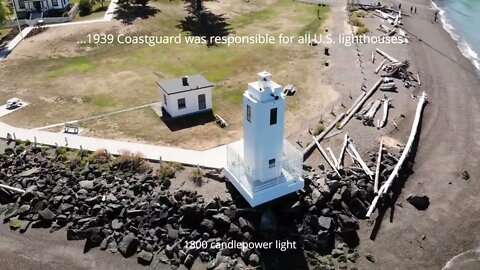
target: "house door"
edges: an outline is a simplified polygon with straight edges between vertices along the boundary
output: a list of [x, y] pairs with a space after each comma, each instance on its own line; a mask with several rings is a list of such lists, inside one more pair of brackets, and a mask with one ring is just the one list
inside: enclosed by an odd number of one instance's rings
[[41, 10], [42, 6], [41, 8], [41, 2], [39, 1], [34, 1], [33, 4], [35, 8], [35, 9], [40, 10]]
[[198, 98], [199, 110], [203, 110], [206, 109], [206, 103], [205, 94], [200, 94], [202, 95], [198, 95]]

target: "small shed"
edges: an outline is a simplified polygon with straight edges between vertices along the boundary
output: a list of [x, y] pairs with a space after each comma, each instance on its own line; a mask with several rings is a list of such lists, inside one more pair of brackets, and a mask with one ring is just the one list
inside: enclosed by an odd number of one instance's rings
[[214, 86], [215, 85], [199, 74], [186, 76], [166, 80], [158, 81], [162, 103], [162, 109], [168, 113], [172, 118], [203, 112], [212, 111], [212, 96], [211, 91]]

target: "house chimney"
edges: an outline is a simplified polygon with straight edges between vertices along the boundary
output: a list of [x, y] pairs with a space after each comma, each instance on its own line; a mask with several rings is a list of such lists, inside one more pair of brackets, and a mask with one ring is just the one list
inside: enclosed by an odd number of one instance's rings
[[182, 78], [182, 82], [183, 86], [188, 86], [189, 85], [188, 80], [188, 76], [183, 76]]

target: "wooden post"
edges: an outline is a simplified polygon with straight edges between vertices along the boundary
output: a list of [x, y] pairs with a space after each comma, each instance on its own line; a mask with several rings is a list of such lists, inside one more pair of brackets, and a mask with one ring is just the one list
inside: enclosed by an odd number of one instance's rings
[[374, 198], [366, 215], [366, 217], [370, 217], [375, 208], [379, 198], [386, 192], [387, 192], [392, 183], [397, 176], [399, 171], [401, 168], [405, 160], [409, 154], [412, 146], [416, 137], [421, 117], [423, 108], [427, 101], [426, 94], [424, 91], [416, 108], [416, 112], [411, 131], [408, 139], [400, 158], [389, 177], [379, 190], [377, 196]]
[[421, 84], [420, 78], [418, 72], [417, 75], [417, 81], [420, 86]]
[[348, 133], [346, 133], [344, 137], [344, 141], [340, 152], [339, 157], [337, 160], [338, 161], [337, 166], [338, 169], [342, 168], [344, 161], [343, 163], [346, 147], [347, 149], [348, 141]]
[[381, 139], [380, 144], [379, 150], [377, 158], [377, 162], [376, 167], [374, 185], [374, 192], [377, 193], [378, 191], [379, 177], [381, 160], [382, 156], [383, 144], [383, 139]]

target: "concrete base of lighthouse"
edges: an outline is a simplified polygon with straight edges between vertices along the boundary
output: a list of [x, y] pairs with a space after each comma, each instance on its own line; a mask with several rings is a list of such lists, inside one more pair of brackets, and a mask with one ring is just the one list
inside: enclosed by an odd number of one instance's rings
[[[293, 152], [289, 152], [286, 161], [282, 163], [281, 174], [279, 177], [259, 183], [252, 183], [252, 176], [253, 172], [243, 164], [243, 140], [240, 140], [227, 146], [227, 166], [225, 169], [226, 175], [229, 180], [242, 195], [249, 204], [254, 207], [267, 202], [299, 190], [304, 187], [304, 181], [301, 176], [301, 165], [299, 169], [298, 163], [302, 161], [301, 153]], [[285, 148], [290, 149], [294, 149], [289, 143], [285, 141]]]

